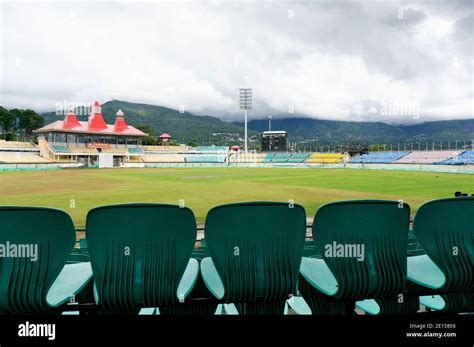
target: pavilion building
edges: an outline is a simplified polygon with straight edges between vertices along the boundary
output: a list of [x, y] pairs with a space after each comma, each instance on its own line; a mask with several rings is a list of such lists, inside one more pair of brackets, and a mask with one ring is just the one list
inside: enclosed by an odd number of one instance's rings
[[106, 124], [104, 120], [99, 102], [95, 100], [87, 121], [79, 121], [73, 109], [69, 109], [63, 120], [59, 120], [34, 131], [38, 136], [38, 141], [41, 156], [60, 162], [80, 162], [93, 166], [98, 160], [100, 154], [112, 154], [114, 166], [118, 166], [125, 161], [139, 161], [139, 157], [143, 154], [142, 139], [147, 134], [126, 123], [124, 113], [118, 110], [114, 124]]

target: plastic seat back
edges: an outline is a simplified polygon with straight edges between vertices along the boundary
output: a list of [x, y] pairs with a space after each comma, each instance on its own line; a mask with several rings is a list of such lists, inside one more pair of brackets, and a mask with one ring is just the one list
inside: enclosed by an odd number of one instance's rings
[[210, 210], [206, 218], [205, 231], [208, 249], [225, 289], [224, 301], [229, 302], [246, 302], [269, 301], [283, 299], [295, 292], [306, 232], [306, 218], [305, 211], [301, 205], [276, 202], [250, 202], [217, 206]]
[[317, 211], [313, 225], [313, 234], [314, 242], [321, 251], [323, 258], [338, 282], [338, 289], [335, 298], [372, 298], [398, 294], [405, 287], [407, 276], [407, 238], [409, 226], [410, 209], [408, 205], [395, 201], [373, 200], [359, 200], [357, 201], [343, 201], [331, 203], [324, 205]]
[[441, 291], [470, 290], [474, 288], [474, 197], [459, 197], [430, 201], [420, 206], [415, 216], [413, 229], [416, 237], [430, 258], [440, 269], [446, 277], [446, 282]]
[[187, 208], [181, 208], [177, 205], [155, 204], [125, 204], [98, 207], [88, 212], [86, 226], [86, 234], [96, 287], [96, 299], [101, 307], [114, 308], [152, 307], [177, 303], [177, 289], [190, 258], [196, 238], [196, 222], [193, 212]]
[[2, 255], [0, 259], [0, 312], [21, 313], [43, 312], [49, 309], [46, 299], [49, 290], [64, 266], [68, 257], [75, 245], [75, 231], [70, 215], [60, 210], [37, 207], [0, 207], [0, 242]]

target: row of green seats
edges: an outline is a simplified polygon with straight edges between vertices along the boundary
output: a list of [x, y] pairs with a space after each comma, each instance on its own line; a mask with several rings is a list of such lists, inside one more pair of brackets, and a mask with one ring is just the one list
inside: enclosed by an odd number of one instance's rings
[[67, 146], [63, 146], [57, 145], [59, 146], [52, 146], [52, 147], [55, 152], [64, 153], [69, 153], [71, 152]]
[[198, 155], [195, 154], [191, 155], [186, 155], [185, 158], [185, 162], [192, 163], [224, 163], [226, 158], [225, 156], [219, 155]]
[[288, 161], [290, 163], [301, 163], [305, 161], [310, 155], [310, 153], [293, 153]]
[[278, 163], [283, 163], [288, 162], [292, 154], [286, 153], [278, 153], [272, 158], [271, 162]]
[[197, 146], [196, 149], [197, 152], [227, 152], [229, 148], [226, 146]]
[[273, 153], [267, 153], [262, 161], [262, 163], [267, 163], [271, 162], [275, 154]]
[[144, 150], [141, 148], [128, 148], [128, 152], [131, 154], [144, 154]]
[[302, 205], [279, 202], [257, 202], [226, 204], [212, 208], [206, 218], [204, 247], [196, 254], [196, 222], [193, 210], [175, 205], [143, 203], [103, 206], [89, 210], [86, 221], [86, 237], [90, 262], [68, 262], [75, 240], [75, 231], [69, 214], [56, 209], [33, 207], [0, 207], [0, 244], [37, 246], [35, 257], [6, 257], [2, 259], [0, 290], [0, 313], [43, 312], [52, 309], [65, 309], [69, 301], [86, 288], [91, 288], [96, 306], [101, 309], [124, 309], [159, 308], [160, 312], [182, 312], [196, 295], [211, 298], [212, 304], [223, 304], [226, 312], [249, 313], [284, 313], [289, 307], [298, 313], [337, 314], [352, 312], [355, 306], [368, 314], [417, 312], [420, 304], [435, 310], [446, 310], [453, 301], [460, 312], [473, 311], [474, 276], [473, 272], [474, 254], [474, 197], [435, 200], [425, 203], [418, 210], [413, 223], [413, 233], [425, 253], [407, 257], [410, 207], [397, 201], [373, 200], [340, 201], [326, 204], [317, 210], [312, 228], [314, 248], [320, 250], [321, 257], [305, 256], [306, 214]]

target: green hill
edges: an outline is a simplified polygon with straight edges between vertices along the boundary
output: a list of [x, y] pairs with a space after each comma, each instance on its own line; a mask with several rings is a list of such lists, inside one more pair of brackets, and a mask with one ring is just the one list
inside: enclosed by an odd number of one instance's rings
[[[406, 142], [426, 142], [434, 141], [438, 143], [443, 140], [447, 146], [448, 139], [453, 145], [456, 140], [460, 145], [465, 142], [469, 145], [474, 138], [474, 119], [426, 122], [414, 125], [393, 125], [380, 122], [355, 122], [322, 120], [302, 117], [282, 118], [275, 117], [272, 121], [272, 130], [284, 130], [289, 133], [289, 141], [312, 145], [337, 146], [343, 145], [394, 144]], [[148, 125], [152, 127], [156, 135], [166, 132], [172, 135], [177, 142], [185, 142], [193, 140], [203, 144], [213, 143], [240, 144], [239, 138], [243, 137], [243, 124], [236, 122], [231, 123], [212, 116], [198, 116], [188, 112], [181, 113], [176, 110], [160, 106], [114, 100], [102, 104], [103, 114], [107, 123], [113, 123], [118, 109], [122, 109], [128, 123], [134, 126], [143, 125]], [[259, 133], [268, 129], [268, 122], [264, 119], [249, 121], [249, 135], [254, 144], [259, 144]], [[51, 112], [43, 114], [46, 124], [64, 117]], [[88, 116], [79, 116], [79, 120], [86, 120]]]

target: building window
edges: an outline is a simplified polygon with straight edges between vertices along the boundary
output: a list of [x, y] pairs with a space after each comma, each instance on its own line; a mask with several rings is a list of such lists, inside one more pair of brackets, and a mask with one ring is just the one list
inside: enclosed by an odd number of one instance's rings
[[54, 140], [54, 142], [65, 143], [66, 141], [66, 134], [64, 133], [55, 133]]
[[67, 134], [67, 143], [70, 144], [76, 144], [77, 140], [77, 136], [74, 134]]
[[137, 139], [132, 137], [128, 137], [127, 140], [127, 145], [137, 145], [138, 143]]

